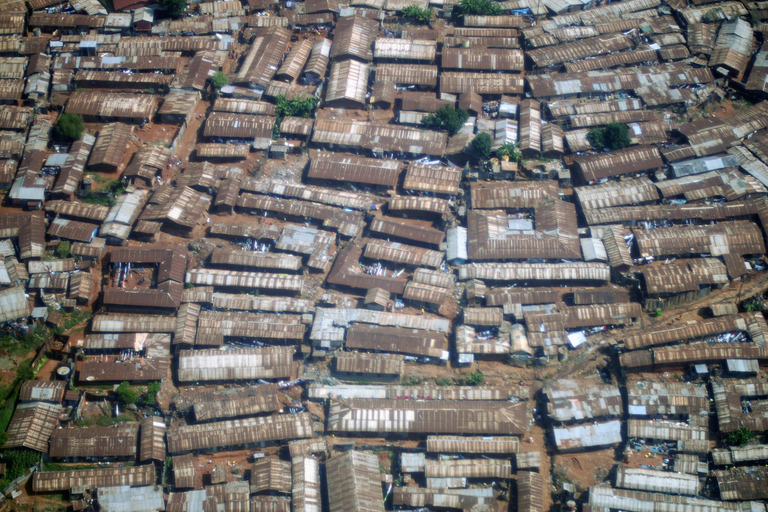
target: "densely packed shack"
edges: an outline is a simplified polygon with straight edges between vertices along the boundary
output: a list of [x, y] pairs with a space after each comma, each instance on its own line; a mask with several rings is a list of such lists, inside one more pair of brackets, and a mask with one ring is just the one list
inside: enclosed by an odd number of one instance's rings
[[404, 510], [642, 512], [683, 508], [706, 512], [765, 512], [768, 414], [765, 238], [768, 228], [768, 53], [763, 47], [768, 18], [765, 2], [684, 0], [229, 0], [189, 3], [185, 0], [2, 0], [0, 4], [0, 452], [0, 492], [20, 508], [130, 512], [370, 512]]

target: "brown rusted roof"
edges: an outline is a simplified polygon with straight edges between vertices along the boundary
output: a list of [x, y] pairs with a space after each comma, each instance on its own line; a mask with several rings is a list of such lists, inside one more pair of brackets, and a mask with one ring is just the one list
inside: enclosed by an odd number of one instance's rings
[[48, 472], [35, 472], [33, 476], [33, 492], [43, 492], [66, 491], [79, 486], [92, 489], [103, 487], [128, 486], [139, 486], [156, 484], [157, 474], [155, 465], [146, 465], [126, 467], [117, 467], [102, 469], [96, 469]]
[[68, 428], [55, 430], [51, 437], [50, 456], [54, 458], [87, 457], [124, 457], [135, 458], [137, 453], [139, 425], [133, 424], [115, 427]]
[[381, 375], [402, 375], [404, 368], [404, 356], [395, 354], [382, 354], [350, 353], [347, 352], [336, 355], [336, 371], [346, 373], [374, 374]]
[[249, 445], [254, 443], [312, 437], [314, 432], [312, 419], [310, 413], [300, 413], [218, 422], [185, 426], [172, 427], [168, 429], [168, 449], [171, 454], [211, 448]]
[[62, 410], [61, 405], [43, 402], [27, 402], [18, 405], [8, 425], [6, 441], [2, 446], [3, 449], [16, 448], [25, 448], [44, 453], [48, 452], [48, 441], [58, 424]]
[[443, 334], [429, 331], [355, 323], [347, 329], [346, 346], [352, 349], [358, 349], [421, 355], [438, 358], [442, 358], [447, 348], [447, 342]]
[[355, 451], [351, 451], [329, 459], [326, 463], [327, 487], [330, 505], [330, 512], [385, 512], [381, 489], [381, 480], [378, 457], [374, 454]]
[[308, 174], [308, 178], [339, 181], [350, 181], [360, 183], [393, 187], [397, 183], [401, 169], [399, 161], [393, 160], [366, 158], [353, 155], [323, 152], [316, 152], [312, 155]]
[[664, 165], [658, 150], [651, 146], [637, 146], [616, 151], [584, 156], [574, 157], [575, 165], [586, 182], [595, 181], [605, 178], [655, 169]]
[[524, 433], [527, 428], [527, 402], [512, 404], [479, 401], [459, 402], [440, 400], [419, 401], [407, 400], [371, 400], [349, 399], [332, 403], [328, 421], [328, 430], [332, 432], [364, 432], [424, 434], [428, 433], [504, 435]]

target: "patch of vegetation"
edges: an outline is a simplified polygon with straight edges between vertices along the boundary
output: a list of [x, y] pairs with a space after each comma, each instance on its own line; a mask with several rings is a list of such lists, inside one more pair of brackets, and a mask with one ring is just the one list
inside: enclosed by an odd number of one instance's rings
[[509, 157], [509, 160], [513, 162], [520, 162], [522, 156], [517, 143], [505, 142], [496, 152], [496, 156], [500, 158], [505, 156]]
[[625, 148], [631, 144], [629, 133], [629, 128], [626, 124], [620, 123], [610, 123], [604, 128], [595, 128], [588, 133], [587, 138], [591, 145], [598, 150], [602, 150], [606, 148], [614, 150]]
[[478, 370], [466, 377], [454, 378], [439, 378], [435, 380], [435, 384], [439, 386], [480, 386], [484, 381], [484, 374]]
[[60, 241], [56, 249], [56, 254], [59, 259], [63, 259], [67, 258], [71, 256], [71, 245], [69, 241]]
[[12, 481], [21, 476], [30, 468], [39, 462], [41, 457], [39, 453], [29, 450], [14, 450], [5, 450], [3, 457], [8, 465], [6, 472], [5, 479], [2, 485], [3, 487]]
[[55, 131], [58, 136], [65, 139], [74, 140], [79, 140], [82, 136], [84, 129], [83, 119], [80, 115], [71, 113], [65, 113], [60, 115], [55, 124]]
[[744, 302], [744, 308], [746, 312], [754, 312], [763, 310], [763, 300], [758, 296], [756, 296], [751, 298]]
[[490, 157], [492, 149], [492, 139], [488, 133], [483, 132], [476, 135], [472, 142], [472, 147], [480, 159], [486, 160]]
[[469, 113], [465, 110], [461, 109], [456, 109], [449, 105], [445, 105], [439, 109], [434, 114], [430, 114], [422, 118], [421, 122], [421, 126], [428, 129], [443, 130], [447, 131], [450, 136], [455, 135], [462, 127], [469, 117]]
[[217, 71], [211, 78], [211, 82], [215, 88], [220, 89], [225, 86], [229, 84], [229, 79], [227, 75], [221, 71]]
[[44, 461], [42, 466], [44, 471], [72, 471], [81, 470], [94, 469], [98, 468], [98, 465], [90, 464], [84, 464], [70, 465], [57, 463], [49, 461]]
[[503, 10], [499, 4], [493, 0], [461, 0], [458, 5], [461, 11], [460, 15], [499, 15], [503, 14]]
[[84, 418], [78, 421], [77, 425], [84, 428], [94, 426], [105, 427], [120, 423], [134, 422], [135, 418], [131, 415], [127, 414], [121, 414], [116, 417], [108, 416], [93, 416], [88, 418]]
[[727, 437], [727, 442], [731, 445], [744, 446], [755, 437], [754, 433], [746, 427], [741, 427], [740, 429], [734, 432], [729, 433]]
[[139, 400], [140, 396], [139, 392], [132, 388], [127, 381], [123, 381], [118, 387], [116, 391], [117, 395], [121, 402], [128, 404], [135, 404]]
[[277, 107], [276, 109], [278, 118], [289, 116], [307, 118], [311, 117], [312, 114], [316, 107], [317, 101], [316, 97], [296, 98], [289, 100], [283, 95], [276, 96]]
[[142, 399], [145, 404], [150, 405], [156, 405], [156, 397], [160, 390], [161, 386], [159, 382], [150, 382], [147, 386], [147, 390]]
[[720, 21], [724, 18], [722, 9], [718, 7], [714, 7], [716, 8], [711, 9], [704, 14], [701, 18], [703, 22], [715, 22]]
[[164, 10], [172, 17], [179, 17], [184, 14], [187, 9], [187, 0], [160, 0], [160, 3]]
[[432, 18], [433, 12], [428, 8], [422, 8], [416, 5], [411, 5], [403, 8], [402, 12], [405, 17], [409, 18], [414, 22], [427, 24]]
[[164, 482], [168, 482], [172, 481], [173, 473], [173, 468], [172, 457], [166, 457], [164, 463], [163, 473], [164, 477]]
[[51, 336], [51, 330], [42, 324], [36, 324], [33, 329], [25, 334], [21, 334], [16, 332], [0, 334], [0, 351], [7, 352], [10, 356], [17, 357], [22, 356], [31, 351], [35, 351], [40, 348], [45, 341]]
[[424, 379], [421, 377], [413, 375], [410, 375], [405, 377], [401, 379], [401, 384], [407, 386], [416, 386], [422, 384]]
[[734, 110], [744, 110], [752, 106], [752, 102], [751, 104], [747, 99], [739, 99], [741, 100], [732, 101], [732, 106]]
[[287, 116], [307, 118], [311, 117], [317, 105], [317, 98], [313, 97], [301, 98], [295, 98], [290, 100], [286, 99], [285, 95], [278, 95], [276, 98], [276, 109], [277, 117], [272, 132], [272, 138], [276, 139], [280, 137], [280, 126], [283, 118]]
[[54, 330], [58, 333], [63, 333], [76, 326], [81, 324], [92, 316], [92, 311], [87, 309], [75, 309], [70, 313], [66, 313], [63, 311], [59, 311], [64, 315], [64, 319], [60, 327]]
[[467, 379], [467, 384], [473, 386], [477, 386], [481, 385], [484, 381], [484, 374], [479, 370], [472, 373]]
[[111, 180], [102, 178], [102, 180], [95, 180], [101, 185], [95, 190], [88, 192], [81, 192], [79, 197], [84, 203], [95, 204], [106, 206], [113, 206], [116, 201], [115, 197], [125, 192], [126, 187], [122, 180], [118, 179]]

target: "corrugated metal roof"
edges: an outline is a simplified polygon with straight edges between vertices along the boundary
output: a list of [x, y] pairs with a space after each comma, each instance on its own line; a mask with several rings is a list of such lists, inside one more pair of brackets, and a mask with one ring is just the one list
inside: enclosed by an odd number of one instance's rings
[[242, 446], [263, 442], [310, 437], [314, 435], [312, 419], [310, 413], [300, 413], [218, 422], [186, 426], [170, 427], [167, 434], [168, 440], [168, 448], [170, 453], [177, 453], [210, 448]]
[[156, 484], [157, 478], [156, 468], [152, 465], [140, 465], [142, 466], [120, 467], [97, 469], [45, 472], [34, 472], [33, 477], [33, 492], [44, 492], [67, 491], [75, 487], [95, 488], [110, 487], [125, 485], [135, 486]]
[[61, 405], [43, 402], [26, 402], [18, 405], [8, 425], [6, 433], [6, 442], [2, 445], [2, 449], [17, 448], [25, 448], [44, 453], [48, 452], [48, 442], [51, 435], [57, 428], [62, 410]]
[[269, 347], [256, 349], [209, 350], [181, 351], [179, 357], [179, 379], [184, 382], [203, 380], [225, 381], [230, 380], [277, 379], [289, 378], [294, 375], [293, 355], [296, 349], [292, 347]]
[[556, 445], [558, 450], [569, 450], [613, 445], [622, 442], [621, 431], [621, 421], [616, 420], [606, 422], [558, 428], [553, 428], [553, 433]]
[[335, 432], [427, 433], [476, 434], [481, 432], [489, 435], [498, 434], [518, 434], [527, 430], [527, 403], [507, 404], [480, 401], [460, 402], [433, 400], [424, 402], [409, 400], [364, 400], [350, 399], [332, 404], [328, 421], [328, 431]]

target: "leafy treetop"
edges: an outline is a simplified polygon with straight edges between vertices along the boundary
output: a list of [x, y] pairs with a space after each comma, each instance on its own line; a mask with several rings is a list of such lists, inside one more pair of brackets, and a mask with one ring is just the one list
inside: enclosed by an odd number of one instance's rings
[[413, 20], [413, 21], [426, 24], [432, 19], [432, 11], [427, 8], [422, 8], [416, 5], [411, 5], [403, 8], [402, 12], [404, 16]]
[[500, 5], [493, 0], [461, 0], [459, 4], [462, 15], [500, 15], [504, 12]]
[[629, 128], [626, 124], [620, 123], [609, 123], [604, 129], [597, 128], [592, 130], [588, 133], [587, 138], [590, 143], [595, 149], [600, 150], [607, 148], [614, 150], [625, 148], [631, 144], [629, 133]]
[[521, 153], [518, 147], [517, 143], [506, 142], [497, 150], [496, 155], [499, 157], [508, 156], [510, 161], [515, 162], [519, 162], [521, 159]]
[[160, 0], [161, 5], [171, 17], [179, 17], [185, 13], [187, 8], [187, 0]]
[[431, 114], [422, 118], [421, 125], [424, 127], [439, 130], [446, 130], [451, 136], [456, 134], [462, 127], [469, 117], [469, 113], [465, 110], [461, 109], [456, 109], [449, 105], [439, 108], [435, 114]]
[[225, 86], [229, 83], [229, 79], [227, 75], [221, 71], [217, 71], [211, 78], [211, 83], [218, 89], [219, 89]]
[[296, 98], [289, 100], [283, 95], [276, 96], [277, 106], [277, 115], [280, 119], [285, 116], [303, 117], [306, 118], [310, 117], [316, 106], [317, 99], [314, 97], [300, 98]]
[[55, 130], [58, 136], [66, 139], [75, 140], [79, 140], [84, 132], [84, 126], [82, 117], [80, 115], [71, 113], [65, 113], [60, 115], [55, 124]]
[[492, 149], [492, 139], [488, 133], [483, 132], [478, 134], [472, 141], [472, 146], [477, 154], [481, 159], [486, 160], [490, 157]]
[[130, 387], [128, 382], [124, 380], [118, 387], [116, 392], [118, 396], [121, 401], [127, 404], [134, 404], [139, 400], [140, 396], [138, 392]]

